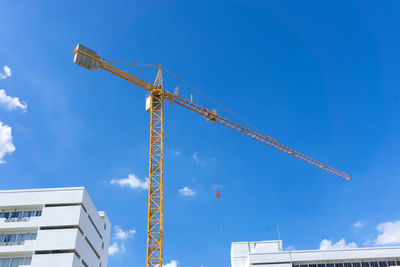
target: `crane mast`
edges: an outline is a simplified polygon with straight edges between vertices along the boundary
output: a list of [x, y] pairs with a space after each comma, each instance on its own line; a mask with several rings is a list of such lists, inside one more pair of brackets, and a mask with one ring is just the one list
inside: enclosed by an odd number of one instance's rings
[[151, 90], [150, 101], [150, 143], [149, 166], [149, 181], [148, 204], [148, 217], [147, 240], [147, 266], [162, 266], [163, 224], [163, 78], [161, 68], [159, 68], [154, 86]]
[[164, 101], [171, 103], [175, 103], [203, 116], [207, 119], [227, 127], [274, 148], [294, 157], [346, 180], [352, 179], [348, 174], [332, 167], [318, 160], [312, 158], [281, 143], [269, 136], [257, 130], [252, 129], [216, 113], [216, 112], [201, 106], [176, 94], [172, 94], [163, 88], [163, 80], [162, 67], [157, 65], [158, 71], [154, 84], [152, 85], [112, 65], [106, 60], [98, 56], [96, 52], [80, 44], [78, 44], [74, 51], [74, 63], [91, 70], [101, 68], [130, 82], [150, 92], [150, 141], [149, 166], [148, 218], [147, 231], [147, 248], [146, 267], [163, 267], [163, 257], [163, 107]]

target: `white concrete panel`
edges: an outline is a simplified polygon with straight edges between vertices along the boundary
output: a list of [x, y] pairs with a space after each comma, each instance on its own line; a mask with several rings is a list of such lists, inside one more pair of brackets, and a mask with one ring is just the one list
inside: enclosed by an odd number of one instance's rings
[[56, 230], [43, 230], [38, 232], [36, 243], [36, 250], [58, 250], [75, 249], [77, 237], [80, 235], [79, 231], [76, 229], [58, 229]]
[[80, 203], [82, 200], [84, 190], [85, 191], [83, 187], [79, 187], [75, 188], [38, 189], [26, 190], [20, 190], [0, 191], [1, 198], [0, 199], [0, 207], [8, 206], [12, 206], [37, 205], [49, 204], [72, 203]]
[[94, 223], [102, 236], [104, 236], [108, 233], [106, 232], [108, 231], [104, 230], [104, 223], [109, 224], [108, 218], [106, 216], [105, 219], [100, 217], [97, 210], [94, 205], [87, 192], [85, 191], [84, 195], [83, 196], [83, 203], [87, 210], [88, 215], [90, 215]]
[[355, 260], [360, 259], [375, 259], [393, 257], [400, 257], [400, 247], [377, 247], [375, 248], [356, 248], [352, 249], [330, 250], [324, 250], [302, 251], [295, 251], [291, 252], [291, 257], [294, 262], [309, 261], [344, 260], [343, 259]]
[[[273, 262], [291, 262], [290, 254], [283, 252], [285, 253], [265, 253], [253, 254], [249, 255], [251, 264], [252, 263], [256, 263]], [[268, 259], [268, 261], [265, 260]]]
[[41, 222], [41, 226], [52, 226], [75, 225], [79, 225], [79, 221], [81, 214], [83, 210], [81, 206], [72, 206], [50, 207], [45, 207], [43, 210], [41, 218], [40, 217]]
[[0, 247], [0, 255], [14, 253], [18, 253], [22, 254], [31, 253], [35, 248], [36, 244], [36, 240], [25, 240], [22, 245], [1, 246]]
[[[107, 266], [108, 256], [108, 247], [110, 239], [111, 224], [108, 218], [104, 212], [98, 212], [93, 203], [88, 193], [85, 190], [85, 194], [83, 196], [83, 205], [85, 206], [87, 213], [86, 217], [82, 215], [81, 216], [80, 224], [85, 234], [93, 245], [96, 251], [100, 254], [102, 266]], [[99, 231], [102, 238], [100, 238], [93, 226], [88, 218], [89, 215]], [[104, 249], [101, 247], [104, 241]], [[106, 225], [106, 227], [103, 226]]]
[[36, 255], [32, 258], [31, 267], [84, 267], [84, 266], [74, 253], [65, 253], [63, 254], [52, 254]]
[[84, 261], [90, 266], [99, 266], [99, 264], [100, 260], [99, 260], [82, 235], [81, 235], [77, 237], [76, 249], [81, 256]]
[[[288, 264], [258, 264], [254, 266], [261, 267], [292, 267], [292, 264], [290, 263]], [[252, 266], [251, 264], [250, 266]]]
[[236, 257], [231, 259], [231, 266], [234, 267], [248, 267], [249, 265], [249, 261], [248, 257]]
[[35, 228], [37, 229], [40, 225], [41, 222], [40, 221], [41, 217], [32, 217], [25, 221], [13, 222], [5, 222], [4, 218], [1, 218], [0, 221], [0, 229], [7, 229], [11, 230], [12, 229], [17, 229], [19, 228], [24, 229], [31, 228]]
[[[102, 219], [103, 223], [104, 221], [103, 227], [104, 233], [103, 237], [104, 245], [103, 254], [101, 258], [102, 266], [107, 266], [108, 260], [108, 251], [110, 240], [111, 231], [112, 225], [104, 211], [100, 211], [102, 212], [98, 212], [98, 213]], [[104, 224], [106, 225], [106, 229], [104, 229]]]
[[[84, 233], [85, 237], [86, 235], [90, 241], [95, 248], [98, 253], [102, 253], [102, 243], [104, 238], [103, 234], [101, 239], [100, 237], [90, 221], [88, 217], [88, 214], [84, 213], [81, 214], [81, 215], [79, 224]], [[99, 226], [98, 224], [97, 229]], [[96, 216], [98, 215], [93, 215]]]

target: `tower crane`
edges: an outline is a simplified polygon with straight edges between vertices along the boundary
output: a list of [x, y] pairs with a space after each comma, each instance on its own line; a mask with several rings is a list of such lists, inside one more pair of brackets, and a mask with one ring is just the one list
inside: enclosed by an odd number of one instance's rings
[[102, 69], [120, 77], [146, 90], [151, 94], [147, 101], [148, 109], [150, 113], [150, 137], [149, 170], [148, 211], [147, 236], [147, 246], [146, 267], [162, 267], [163, 259], [163, 118], [164, 102], [174, 103], [203, 116], [208, 120], [220, 124], [294, 157], [314, 166], [349, 181], [351, 177], [346, 173], [332, 167], [318, 160], [312, 158], [285, 145], [256, 129], [250, 128], [219, 114], [215, 111], [208, 109], [189, 100], [177, 94], [173, 94], [163, 89], [163, 67], [159, 66], [155, 66], [158, 70], [155, 81], [151, 84], [120, 69], [114, 66], [112, 61], [102, 57], [98, 56], [96, 52], [80, 44], [78, 44], [74, 51], [74, 63], [91, 70], [98, 69]]

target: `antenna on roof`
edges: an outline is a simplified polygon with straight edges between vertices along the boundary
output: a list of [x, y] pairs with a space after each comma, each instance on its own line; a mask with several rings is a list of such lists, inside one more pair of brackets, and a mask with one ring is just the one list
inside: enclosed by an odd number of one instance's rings
[[[278, 223], [276, 223], [276, 227], [278, 236], [278, 240], [281, 241], [279, 228]], [[279, 246], [281, 246], [282, 245], [280, 241]], [[284, 250], [282, 249], [284, 248], [280, 247], [281, 250]]]

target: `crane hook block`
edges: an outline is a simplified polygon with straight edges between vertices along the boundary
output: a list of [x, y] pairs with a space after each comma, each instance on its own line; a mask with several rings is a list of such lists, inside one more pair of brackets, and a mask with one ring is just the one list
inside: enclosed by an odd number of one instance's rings
[[74, 63], [90, 70], [97, 69], [99, 68], [100, 64], [100, 62], [88, 56], [89, 55], [99, 59], [100, 61], [100, 58], [95, 51], [92, 50], [86, 47], [81, 44], [78, 44], [75, 49], [74, 54]]

